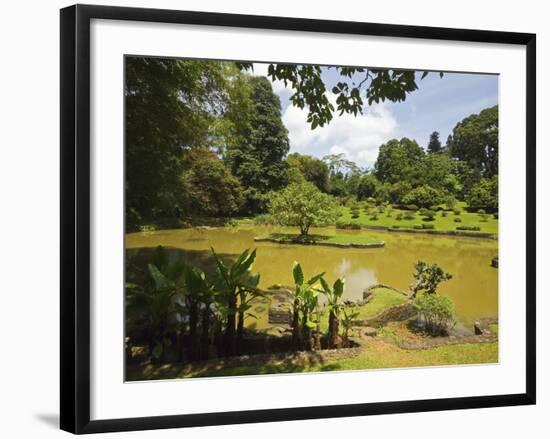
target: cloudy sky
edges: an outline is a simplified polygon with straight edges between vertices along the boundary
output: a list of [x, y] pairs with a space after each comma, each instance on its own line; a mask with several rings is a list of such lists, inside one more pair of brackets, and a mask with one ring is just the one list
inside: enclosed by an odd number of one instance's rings
[[[365, 105], [362, 115], [354, 116], [345, 114], [341, 116], [335, 115], [330, 124], [312, 131], [306, 121], [307, 111], [298, 109], [290, 104], [289, 99], [292, 91], [279, 82], [272, 83], [274, 90], [281, 98], [283, 122], [289, 131], [291, 151], [315, 156], [320, 158], [330, 153], [345, 153], [348, 158], [363, 167], [372, 167], [376, 159], [379, 146], [392, 138], [408, 137], [416, 140], [421, 146], [426, 147], [431, 132], [438, 131], [443, 144], [457, 122], [468, 116], [498, 103], [498, 76], [492, 75], [446, 73], [442, 79], [436, 72], [421, 80], [418, 74], [417, 83], [420, 88], [407, 96], [406, 102], [375, 104], [371, 106]], [[322, 75], [329, 91], [337, 81], [338, 76], [335, 70], [325, 69]], [[254, 65], [254, 74], [266, 76], [268, 64], [258, 64]]]

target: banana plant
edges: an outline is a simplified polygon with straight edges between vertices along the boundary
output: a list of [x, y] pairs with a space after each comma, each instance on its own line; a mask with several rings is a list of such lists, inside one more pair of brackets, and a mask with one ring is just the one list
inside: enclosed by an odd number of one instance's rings
[[312, 277], [306, 281], [300, 264], [295, 261], [292, 269], [295, 286], [294, 295], [292, 326], [292, 344], [295, 349], [303, 349], [310, 350], [312, 346], [311, 339], [311, 330], [315, 328], [316, 324], [311, 318], [311, 313], [317, 308], [319, 291], [314, 285], [320, 280], [325, 273], [320, 273]]
[[359, 314], [359, 310], [356, 306], [352, 306], [348, 307], [344, 306], [342, 309], [341, 321], [343, 329], [342, 336], [342, 341], [345, 348], [349, 345], [349, 335], [353, 322]]
[[341, 343], [341, 340], [339, 334], [340, 316], [340, 312], [342, 308], [341, 298], [342, 298], [344, 292], [345, 280], [339, 278], [336, 280], [331, 288], [325, 280], [322, 277], [320, 280], [323, 292], [327, 299], [327, 306], [329, 313], [328, 343], [328, 347], [332, 349], [339, 347]]
[[[226, 318], [226, 325], [224, 337], [224, 344], [226, 356], [235, 355], [242, 342], [245, 315], [250, 306], [250, 300], [263, 294], [258, 288], [260, 278], [258, 274], [252, 274], [251, 270], [256, 257], [256, 250], [250, 252], [249, 248], [242, 252], [232, 265], [228, 267], [215, 252], [213, 248], [211, 248], [216, 264], [218, 273], [215, 287], [218, 299], [225, 308]], [[236, 331], [237, 319], [237, 315], [239, 320], [238, 325], [238, 332]]]
[[127, 309], [129, 316], [135, 316], [142, 321], [149, 333], [149, 351], [155, 361], [162, 361], [166, 350], [172, 343], [170, 336], [173, 332], [173, 325], [177, 300], [182, 291], [183, 286], [180, 280], [183, 269], [182, 264], [161, 264], [157, 261], [161, 268], [153, 264], [148, 264], [148, 282], [142, 287], [129, 283], [125, 284], [128, 292], [127, 299]]

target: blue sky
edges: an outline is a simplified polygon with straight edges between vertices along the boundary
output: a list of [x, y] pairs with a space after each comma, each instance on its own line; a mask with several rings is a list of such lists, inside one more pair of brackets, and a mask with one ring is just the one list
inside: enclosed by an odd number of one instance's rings
[[[295, 108], [288, 102], [291, 91], [279, 82], [272, 83], [274, 90], [281, 98], [283, 122], [289, 131], [291, 151], [315, 156], [320, 158], [331, 153], [343, 153], [364, 168], [373, 166], [380, 145], [393, 138], [408, 137], [414, 139], [422, 146], [426, 146], [431, 132], [438, 131], [443, 145], [457, 122], [469, 115], [479, 113], [482, 109], [498, 104], [498, 76], [492, 75], [461, 73], [446, 73], [441, 79], [438, 73], [431, 73], [421, 81], [418, 73], [417, 82], [419, 89], [409, 94], [405, 102], [397, 103], [384, 103], [364, 107], [363, 115], [355, 117], [350, 115], [336, 116], [328, 126], [311, 131], [306, 121], [306, 111]], [[325, 69], [322, 74], [329, 91], [338, 79], [336, 71], [332, 69]], [[265, 75], [267, 71], [267, 64], [254, 64], [255, 75]]]

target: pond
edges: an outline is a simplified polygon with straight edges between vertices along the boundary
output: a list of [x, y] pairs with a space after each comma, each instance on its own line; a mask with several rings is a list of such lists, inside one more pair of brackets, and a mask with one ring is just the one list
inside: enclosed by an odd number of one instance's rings
[[[494, 240], [475, 238], [435, 236], [423, 234], [413, 234], [366, 230], [359, 231], [337, 230], [337, 234], [366, 234], [386, 243], [385, 247], [372, 249], [336, 248], [317, 246], [286, 245], [254, 242], [254, 236], [264, 236], [272, 232], [298, 233], [296, 229], [289, 228], [257, 226], [241, 226], [233, 228], [198, 228], [136, 233], [126, 234], [126, 249], [152, 248], [159, 245], [181, 250], [191, 265], [203, 266], [209, 263], [211, 246], [222, 256], [233, 259], [246, 248], [257, 248], [257, 259], [252, 271], [261, 272], [261, 287], [265, 288], [273, 284], [292, 285], [291, 269], [294, 260], [300, 262], [307, 277], [325, 271], [327, 281], [332, 282], [338, 277], [346, 277], [345, 297], [352, 300], [361, 299], [363, 290], [372, 284], [383, 283], [405, 290], [413, 281], [414, 263], [419, 260], [437, 264], [454, 276], [451, 280], [440, 285], [439, 292], [454, 300], [457, 317], [461, 323], [470, 326], [477, 319], [483, 317], [498, 317], [498, 270], [491, 266], [491, 261], [498, 253], [498, 242]], [[256, 311], [260, 314], [257, 320], [249, 319], [246, 326], [261, 327], [267, 324], [265, 307], [258, 306]], [[335, 234], [335, 228], [312, 229], [310, 233]]]

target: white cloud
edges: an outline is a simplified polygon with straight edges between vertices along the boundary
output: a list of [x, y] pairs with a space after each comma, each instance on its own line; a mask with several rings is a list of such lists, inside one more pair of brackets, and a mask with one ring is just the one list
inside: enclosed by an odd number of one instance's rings
[[[291, 151], [321, 157], [328, 154], [344, 153], [349, 159], [354, 161], [361, 166], [372, 166], [376, 160], [379, 146], [397, 135], [397, 122], [390, 110], [382, 104], [363, 107], [363, 114], [355, 116], [348, 114], [340, 116], [336, 112], [331, 122], [323, 127], [312, 130], [306, 120], [308, 110], [302, 110], [291, 105], [287, 107], [282, 116], [283, 121], [289, 132]], [[330, 100], [334, 103], [336, 97], [330, 96]]]

